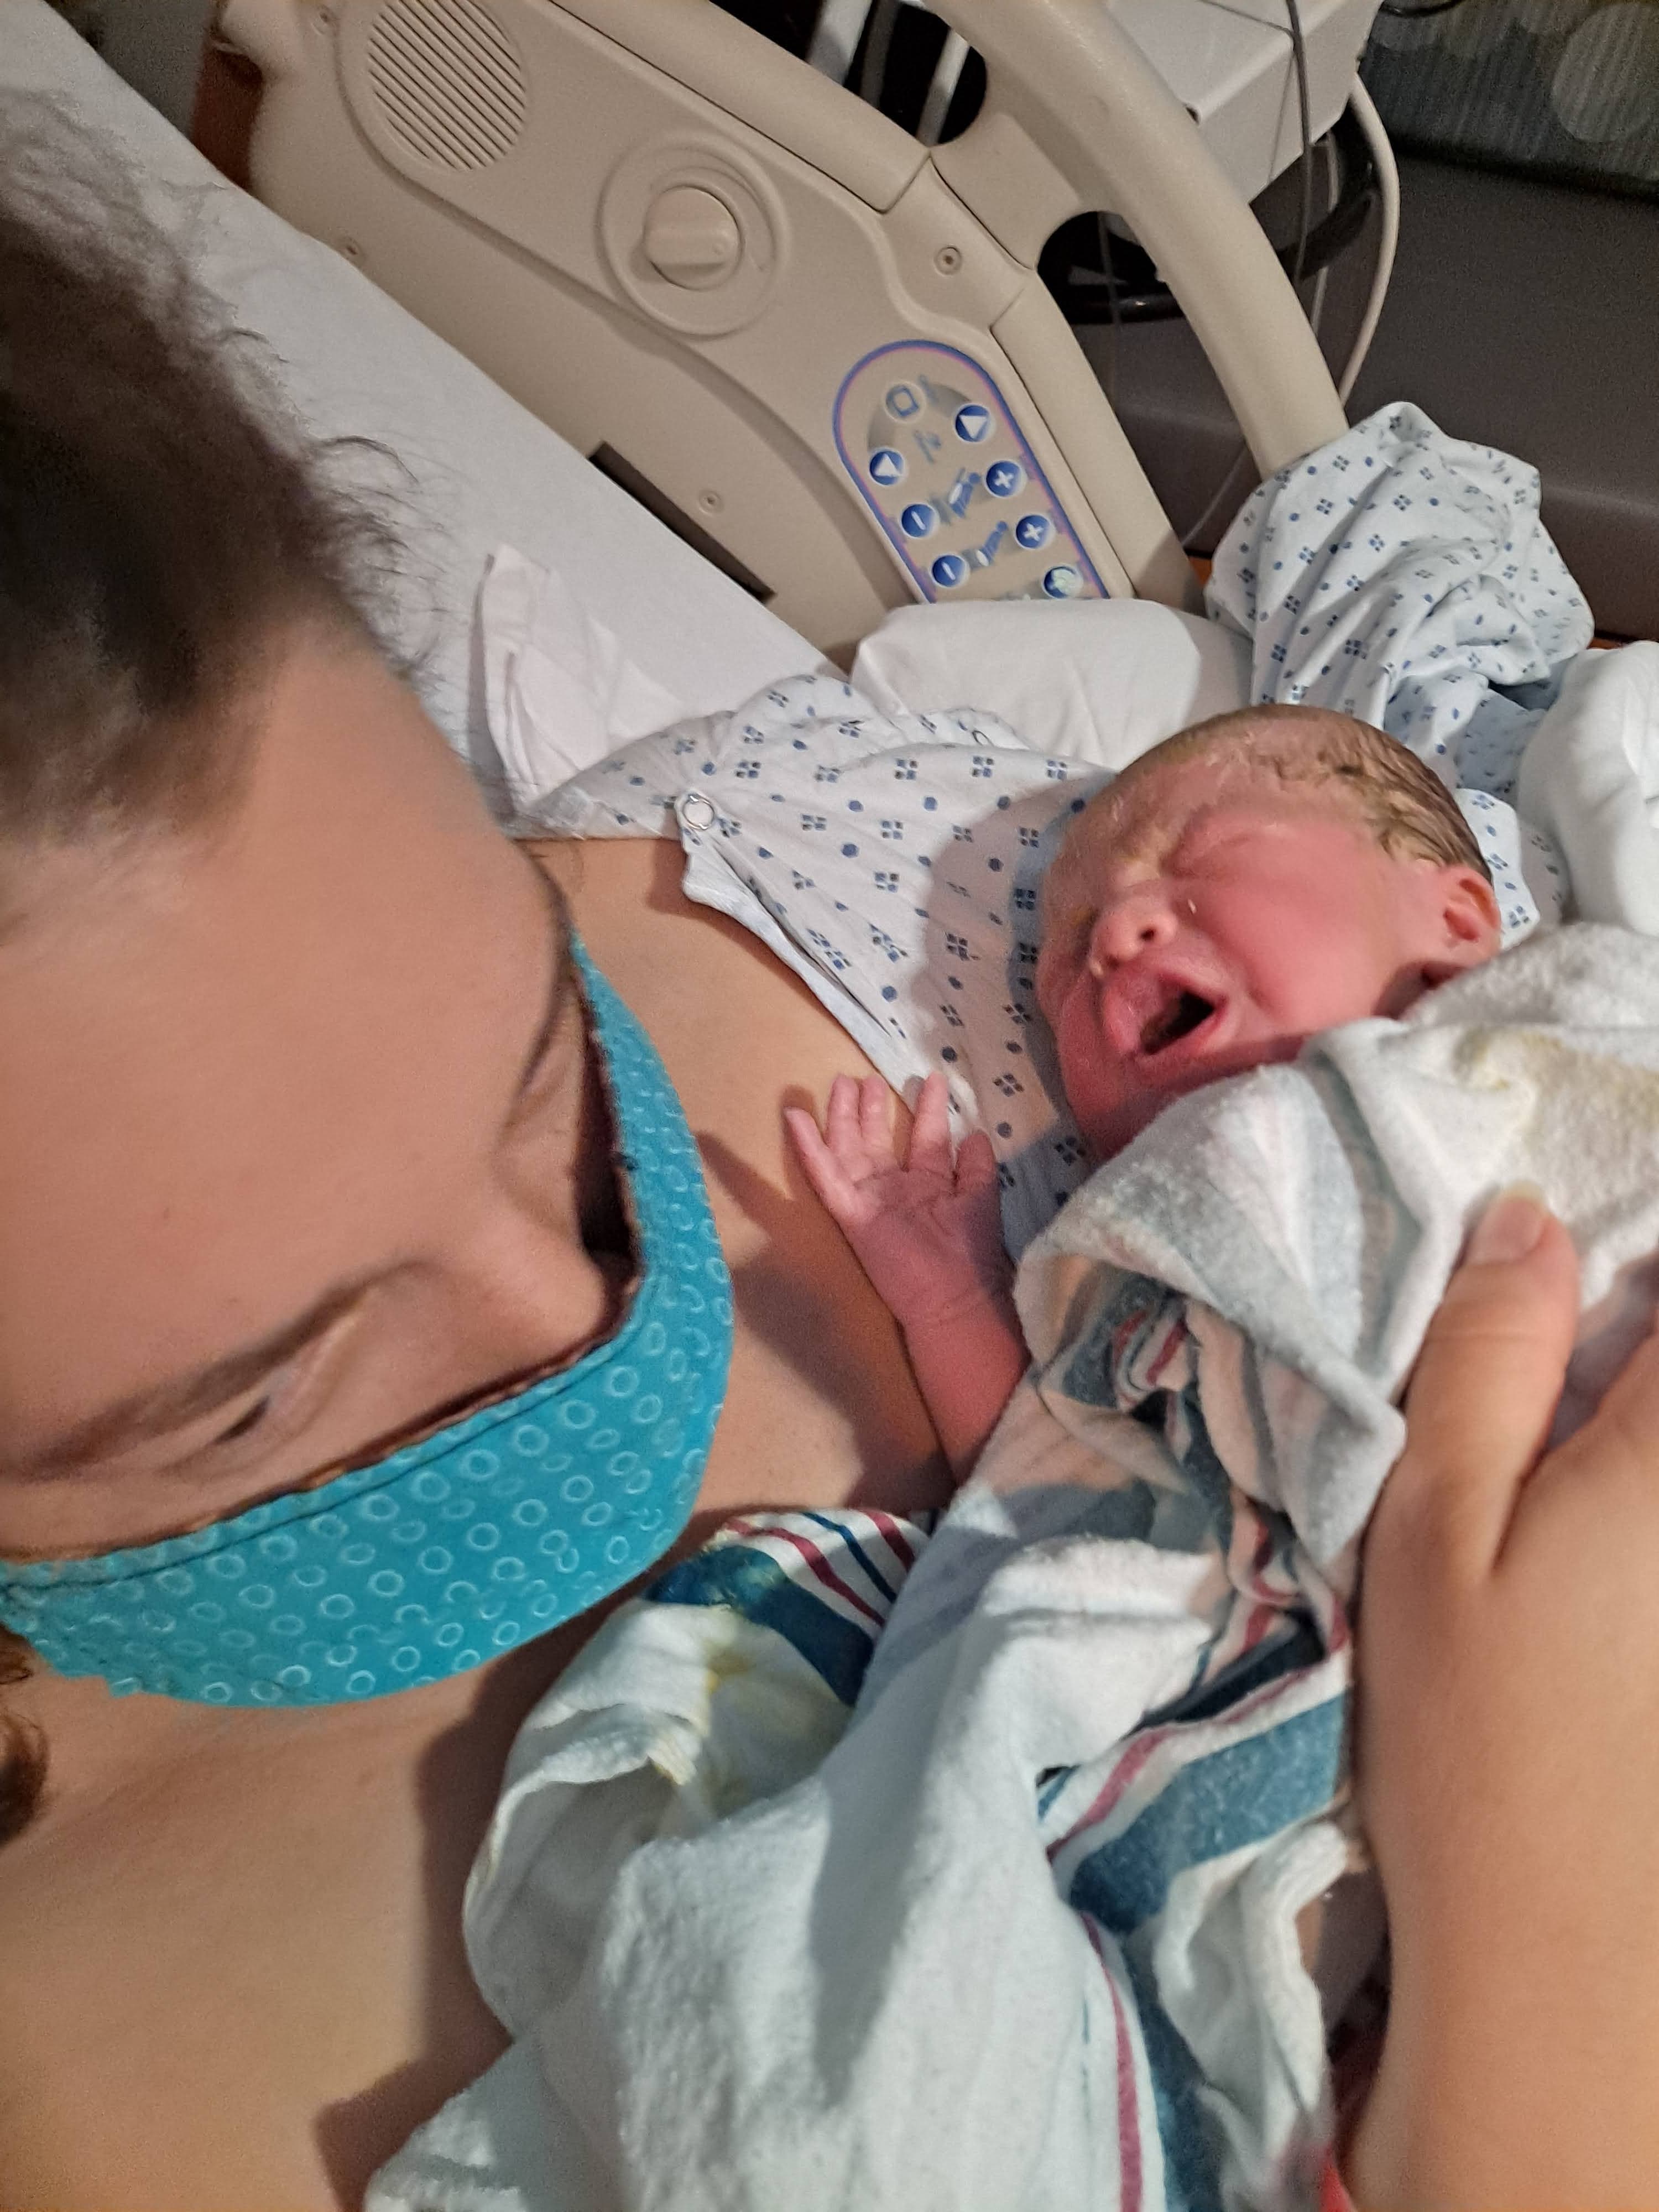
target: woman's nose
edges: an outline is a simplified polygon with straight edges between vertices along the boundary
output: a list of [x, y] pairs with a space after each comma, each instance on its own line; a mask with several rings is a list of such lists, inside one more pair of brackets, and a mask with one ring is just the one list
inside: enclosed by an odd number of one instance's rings
[[1167, 893], [1161, 886], [1140, 885], [1104, 906], [1096, 919], [1090, 941], [1089, 967], [1098, 976], [1146, 951], [1167, 945], [1176, 934], [1178, 921]]

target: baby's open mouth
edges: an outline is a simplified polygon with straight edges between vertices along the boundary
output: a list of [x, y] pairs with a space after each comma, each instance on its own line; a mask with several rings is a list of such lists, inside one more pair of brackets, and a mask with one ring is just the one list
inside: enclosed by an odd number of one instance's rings
[[1182, 989], [1162, 1009], [1149, 1018], [1142, 1030], [1139, 1049], [1144, 1056], [1153, 1056], [1195, 1030], [1215, 1012], [1215, 1003], [1192, 991]]

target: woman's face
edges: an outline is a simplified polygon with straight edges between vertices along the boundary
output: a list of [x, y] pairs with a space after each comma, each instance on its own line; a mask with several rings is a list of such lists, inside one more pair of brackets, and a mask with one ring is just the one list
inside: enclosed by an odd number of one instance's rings
[[580, 1244], [573, 1188], [582, 1087], [580, 1012], [544, 879], [490, 821], [468, 776], [405, 690], [365, 650], [312, 638], [287, 652], [259, 703], [252, 775], [226, 819], [189, 841], [156, 833], [21, 863], [19, 922], [0, 939], [0, 1553], [16, 1558], [99, 1550], [178, 1531], [283, 1489], [441, 1407], [580, 1342], [603, 1324], [609, 1291]]

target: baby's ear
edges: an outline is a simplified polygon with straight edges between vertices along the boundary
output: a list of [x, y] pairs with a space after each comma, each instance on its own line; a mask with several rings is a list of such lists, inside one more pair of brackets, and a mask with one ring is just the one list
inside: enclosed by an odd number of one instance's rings
[[1501, 925], [1498, 902], [1492, 886], [1481, 870], [1465, 865], [1449, 865], [1438, 869], [1442, 915], [1449, 960], [1459, 968], [1475, 965], [1492, 957], [1502, 947]]

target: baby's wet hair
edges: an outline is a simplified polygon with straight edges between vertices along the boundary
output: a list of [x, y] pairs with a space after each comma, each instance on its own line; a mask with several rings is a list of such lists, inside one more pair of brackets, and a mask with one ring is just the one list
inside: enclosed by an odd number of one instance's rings
[[1473, 868], [1490, 882], [1490, 870], [1452, 793], [1431, 768], [1395, 738], [1352, 716], [1322, 708], [1268, 702], [1217, 714], [1165, 739], [1130, 764], [1073, 824], [1066, 845], [1109, 832], [1115, 819], [1127, 830], [1134, 801], [1157, 775], [1194, 763], [1247, 769], [1253, 775], [1273, 778], [1287, 789], [1329, 790], [1389, 857]]

